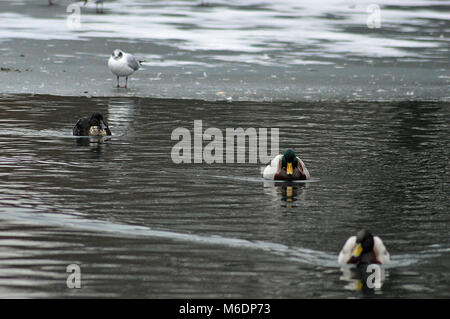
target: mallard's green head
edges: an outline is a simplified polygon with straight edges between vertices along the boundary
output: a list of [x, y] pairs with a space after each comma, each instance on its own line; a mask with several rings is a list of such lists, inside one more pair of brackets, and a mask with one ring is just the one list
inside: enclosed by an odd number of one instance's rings
[[282, 167], [287, 169], [286, 170], [287, 175], [293, 175], [294, 168], [297, 167], [298, 163], [297, 162], [297, 158], [294, 151], [295, 150], [289, 149], [285, 151], [283, 156], [282, 159]]

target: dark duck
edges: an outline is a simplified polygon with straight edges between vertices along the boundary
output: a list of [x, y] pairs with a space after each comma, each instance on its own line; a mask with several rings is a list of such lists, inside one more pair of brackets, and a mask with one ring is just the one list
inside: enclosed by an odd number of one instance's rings
[[73, 136], [102, 136], [111, 135], [111, 132], [108, 126], [105, 122], [102, 114], [95, 111], [90, 118], [83, 118], [79, 119], [73, 129]]

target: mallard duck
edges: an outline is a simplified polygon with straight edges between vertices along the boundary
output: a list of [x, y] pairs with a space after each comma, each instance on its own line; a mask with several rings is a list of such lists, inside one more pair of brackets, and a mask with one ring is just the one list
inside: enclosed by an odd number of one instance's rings
[[360, 230], [356, 236], [349, 237], [347, 240], [339, 254], [338, 259], [338, 263], [342, 265], [349, 264], [388, 264], [390, 261], [390, 256], [380, 237], [374, 236], [367, 230]]
[[126, 77], [126, 83], [124, 88], [128, 88], [127, 87], [128, 76], [132, 75], [136, 71], [140, 68], [142, 61], [137, 60], [133, 55], [122, 51], [123, 50], [116, 49], [110, 57], [108, 61], [108, 67], [111, 71], [117, 78], [117, 88], [120, 88], [119, 81], [119, 77]]
[[111, 132], [108, 126], [105, 122], [101, 113], [96, 112], [89, 118], [83, 118], [79, 119], [73, 129], [73, 136], [102, 136], [111, 135]]
[[277, 155], [265, 169], [264, 168], [263, 176], [265, 179], [276, 180], [305, 180], [310, 179], [310, 174], [302, 160], [296, 156], [294, 150], [289, 149], [284, 152], [284, 155]]

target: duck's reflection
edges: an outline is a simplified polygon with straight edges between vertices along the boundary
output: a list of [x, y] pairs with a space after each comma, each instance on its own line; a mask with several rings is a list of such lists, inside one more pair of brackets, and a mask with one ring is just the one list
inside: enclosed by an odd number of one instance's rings
[[341, 280], [348, 282], [348, 283], [345, 287], [346, 289], [360, 291], [365, 295], [370, 296], [380, 292], [388, 274], [386, 269], [382, 266], [377, 264], [362, 264], [355, 267], [345, 267], [341, 268], [342, 273]]
[[264, 185], [265, 193], [269, 194], [273, 197], [281, 200], [281, 206], [283, 207], [290, 208], [295, 207], [295, 201], [304, 199], [306, 187], [307, 183], [290, 182], [284, 181], [276, 182], [272, 182], [264, 181]]
[[86, 147], [90, 147], [93, 157], [99, 158], [103, 152], [107, 141], [111, 139], [110, 137], [94, 136], [85, 136], [87, 137], [82, 137], [76, 138], [76, 144], [77, 146]]

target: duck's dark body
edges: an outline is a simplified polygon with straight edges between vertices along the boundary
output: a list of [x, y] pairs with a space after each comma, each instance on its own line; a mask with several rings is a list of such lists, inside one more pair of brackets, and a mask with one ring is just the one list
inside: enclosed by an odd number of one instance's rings
[[73, 136], [100, 136], [111, 135], [111, 132], [104, 120], [102, 114], [96, 112], [89, 118], [83, 118], [79, 119], [73, 129]]
[[382, 263], [378, 260], [376, 255], [373, 250], [372, 250], [368, 252], [364, 252], [357, 258], [353, 256], [349, 259], [347, 263], [350, 264], [364, 265], [375, 264], [380, 264]]
[[275, 180], [284, 180], [288, 181], [299, 180], [306, 180], [306, 175], [301, 173], [299, 169], [297, 168], [295, 168], [292, 175], [288, 175], [285, 168], [282, 168], [280, 172], [275, 174], [274, 179]]

